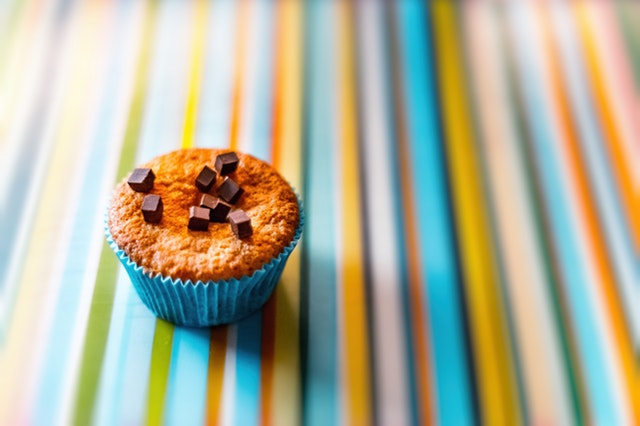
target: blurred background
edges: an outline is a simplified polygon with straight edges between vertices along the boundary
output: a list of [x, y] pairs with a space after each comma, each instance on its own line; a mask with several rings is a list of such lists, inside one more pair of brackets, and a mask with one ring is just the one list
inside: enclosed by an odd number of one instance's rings
[[[273, 424], [486, 424], [493, 425], [640, 424], [640, 3], [631, 0], [503, 1], [152, 0], [148, 1], [0, 0], [0, 424]], [[237, 324], [209, 329], [184, 329], [157, 319], [143, 306], [104, 238], [104, 213], [111, 188], [138, 164], [171, 150], [192, 146], [226, 147], [249, 152], [272, 163], [302, 194], [307, 215], [303, 240], [290, 259], [278, 289], [262, 311]]]

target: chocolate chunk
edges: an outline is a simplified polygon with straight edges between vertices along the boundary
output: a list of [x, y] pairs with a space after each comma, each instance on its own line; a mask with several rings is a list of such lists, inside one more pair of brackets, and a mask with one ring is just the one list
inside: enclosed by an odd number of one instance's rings
[[128, 184], [134, 191], [139, 192], [148, 192], [152, 189], [154, 184], [155, 176], [152, 170], [148, 168], [135, 168], [128, 180]]
[[163, 203], [161, 197], [155, 194], [149, 194], [144, 197], [142, 203], [141, 208], [145, 221], [151, 223], [158, 223], [161, 221], [163, 210]]
[[224, 223], [230, 210], [231, 210], [231, 206], [218, 198], [212, 196], [208, 194], [203, 194], [200, 201], [200, 206], [205, 208], [210, 209], [210, 221]]
[[251, 220], [249, 216], [242, 210], [235, 210], [228, 215], [232, 230], [237, 237], [241, 239], [248, 237], [252, 235], [252, 231]]
[[191, 206], [189, 212], [189, 216], [188, 229], [195, 230], [204, 231], [208, 230], [209, 220], [210, 212], [209, 214], [209, 209], [201, 207], [195, 206]]
[[195, 184], [200, 191], [205, 192], [209, 192], [214, 185], [216, 181], [217, 176], [215, 171], [205, 165], [204, 167], [196, 179]]
[[222, 183], [218, 188], [217, 192], [218, 196], [227, 202], [231, 204], [235, 204], [239, 199], [244, 192], [244, 190], [234, 181], [230, 178], [226, 177]]
[[216, 157], [215, 165], [215, 169], [220, 176], [228, 175], [236, 170], [239, 162], [239, 160], [235, 152], [229, 152], [227, 153], [221, 154]]

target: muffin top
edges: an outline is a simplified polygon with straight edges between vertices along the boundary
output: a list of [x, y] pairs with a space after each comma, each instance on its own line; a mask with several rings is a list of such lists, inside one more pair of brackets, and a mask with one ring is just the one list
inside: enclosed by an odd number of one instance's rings
[[[108, 212], [108, 225], [114, 241], [132, 261], [143, 267], [146, 273], [194, 282], [198, 281], [223, 280], [249, 275], [280, 254], [293, 239], [300, 220], [300, 215], [297, 198], [290, 186], [270, 165], [250, 155], [236, 152], [239, 160], [237, 170], [228, 175], [245, 191], [232, 208], [244, 210], [250, 218], [253, 231], [249, 237], [237, 238], [228, 221], [224, 223], [210, 222], [207, 230], [193, 230], [188, 227], [191, 206], [198, 206], [203, 193], [196, 187], [195, 181], [205, 165], [213, 169], [216, 157], [230, 150], [195, 148], [179, 150], [157, 157], [140, 167], [151, 169], [155, 175], [154, 187], [147, 193], [135, 192], [124, 178], [114, 189]], [[161, 197], [163, 206], [162, 218], [159, 223], [146, 223], [141, 209], [143, 198], [149, 194], [156, 194]], [[224, 179], [218, 176], [216, 188]], [[209, 193], [216, 195], [215, 186]]]

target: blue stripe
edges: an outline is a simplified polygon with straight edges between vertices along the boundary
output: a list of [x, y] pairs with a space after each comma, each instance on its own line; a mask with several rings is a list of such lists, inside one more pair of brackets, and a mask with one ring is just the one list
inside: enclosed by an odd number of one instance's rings
[[248, 425], [258, 424], [260, 404], [260, 380], [261, 344], [262, 310], [237, 324], [236, 362], [236, 380], [233, 417], [233, 424]]
[[308, 212], [305, 233], [305, 258], [307, 274], [302, 283], [302, 295], [306, 295], [307, 317], [306, 335], [302, 334], [302, 342], [307, 341], [306, 353], [304, 377], [304, 407], [303, 420], [305, 424], [322, 426], [338, 423], [339, 411], [337, 404], [338, 373], [337, 364], [336, 253], [333, 182], [335, 175], [333, 170], [334, 108], [333, 94], [335, 90], [334, 82], [331, 78], [334, 59], [335, 41], [332, 37], [336, 30], [332, 27], [331, 4], [323, 1], [308, 2], [305, 17], [309, 40], [307, 50], [315, 53], [307, 57], [308, 99], [309, 117], [306, 162], [305, 200]]
[[204, 423], [205, 401], [207, 386], [207, 376], [209, 356], [209, 345], [210, 329], [192, 329], [176, 326], [174, 329], [172, 354], [166, 406], [166, 423], [172, 425], [198, 425]]
[[[92, 170], [85, 177], [81, 190], [80, 201], [76, 213], [57, 301], [46, 348], [42, 375], [34, 412], [35, 424], [48, 424], [59, 410], [61, 391], [66, 379], [64, 366], [68, 364], [70, 354], [72, 333], [79, 307], [79, 298], [81, 294], [92, 241], [84, 236], [91, 235], [95, 230], [96, 217], [102, 218], [104, 213], [104, 203], [98, 199], [100, 192], [95, 188], [102, 188], [108, 175], [104, 159], [109, 149], [109, 140], [117, 117], [115, 93], [121, 84], [123, 74], [122, 63], [123, 59], [120, 49], [114, 48], [124, 41], [124, 30], [112, 42], [109, 48], [109, 68], [100, 101], [99, 120], [90, 138], [91, 147], [85, 170]], [[118, 8], [116, 19], [123, 19], [130, 14], [127, 6]]]
[[514, 50], [518, 58], [521, 87], [534, 142], [533, 149], [550, 221], [552, 236], [559, 258], [560, 271], [567, 295], [566, 299], [575, 329], [580, 359], [582, 360], [584, 376], [594, 422], [598, 424], [622, 424], [622, 418], [616, 408], [613, 389], [603, 350], [603, 341], [593, 316], [594, 307], [592, 301], [584, 287], [589, 280], [584, 267], [586, 259], [582, 258], [576, 236], [578, 232], [575, 219], [570, 214], [570, 208], [567, 200], [569, 191], [563, 178], [551, 126], [552, 121], [551, 110], [542, 97], [543, 91], [541, 87], [539, 63], [532, 54], [531, 28], [526, 25], [526, 19], [522, 9], [518, 9], [520, 13], [514, 26], [519, 37], [520, 48]]
[[424, 306], [429, 306], [430, 332], [434, 357], [437, 417], [442, 424], [473, 424], [474, 416], [468, 370], [465, 355], [466, 351], [457, 273], [450, 212], [447, 201], [447, 189], [441, 140], [438, 127], [437, 96], [433, 84], [434, 80], [431, 47], [429, 41], [430, 31], [423, 2], [415, 1], [398, 2], [400, 36], [402, 40], [406, 83], [404, 94], [406, 106], [411, 153], [413, 178], [417, 215], [421, 219], [417, 225], [421, 244], [421, 262], [424, 268]]
[[[120, 268], [117, 287], [98, 398], [97, 413], [102, 424], [127, 423], [139, 423], [144, 417], [148, 391], [147, 387], [150, 370], [151, 351], [156, 321], [155, 317], [142, 303], [133, 289], [124, 269]], [[189, 13], [178, 1], [163, 2], [160, 6], [152, 59], [150, 81], [141, 130], [141, 139], [136, 156], [136, 163], [146, 161], [159, 154], [177, 148], [180, 140], [183, 111], [180, 106], [184, 104], [184, 81], [172, 78], [177, 67], [175, 58], [185, 53], [183, 46], [186, 40], [175, 41], [176, 36], [174, 23], [180, 13]], [[186, 62], [179, 62], [182, 67]]]

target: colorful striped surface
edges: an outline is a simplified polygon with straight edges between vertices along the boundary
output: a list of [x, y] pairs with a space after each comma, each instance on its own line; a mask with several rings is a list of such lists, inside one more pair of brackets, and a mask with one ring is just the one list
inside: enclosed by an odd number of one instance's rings
[[[97, 424], [352, 425], [457, 424], [640, 424], [640, 5], [633, 0], [477, 1], [169, 0], [128, 1], [0, 0], [0, 425]], [[142, 304], [103, 236], [104, 213], [111, 188], [139, 163], [171, 150], [190, 146], [227, 147], [249, 152], [272, 163], [302, 195], [307, 216], [303, 239], [289, 261], [275, 293], [260, 312], [236, 324], [208, 329], [181, 328], [155, 318]]]

